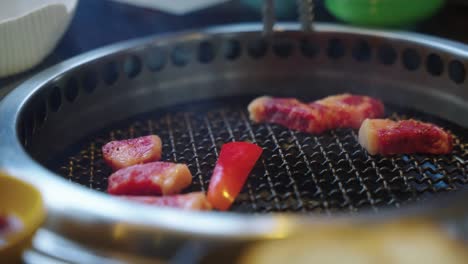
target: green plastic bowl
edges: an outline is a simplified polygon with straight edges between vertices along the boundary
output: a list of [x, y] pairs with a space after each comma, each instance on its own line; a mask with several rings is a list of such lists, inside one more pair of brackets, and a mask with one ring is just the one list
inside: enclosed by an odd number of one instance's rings
[[348, 23], [362, 26], [381, 27], [405, 27], [413, 25], [433, 15], [444, 4], [444, 0], [325, 0], [325, 5], [329, 12], [333, 14], [337, 18]]

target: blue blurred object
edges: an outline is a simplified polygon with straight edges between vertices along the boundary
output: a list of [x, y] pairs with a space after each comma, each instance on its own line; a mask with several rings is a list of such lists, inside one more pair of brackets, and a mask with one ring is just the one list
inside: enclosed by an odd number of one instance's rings
[[[277, 18], [282, 19], [293, 17], [297, 12], [296, 0], [281, 0], [279, 1], [275, 1], [275, 11]], [[260, 11], [262, 6], [263, 0], [241, 0], [240, 2], [244, 3], [247, 6], [258, 11]]]

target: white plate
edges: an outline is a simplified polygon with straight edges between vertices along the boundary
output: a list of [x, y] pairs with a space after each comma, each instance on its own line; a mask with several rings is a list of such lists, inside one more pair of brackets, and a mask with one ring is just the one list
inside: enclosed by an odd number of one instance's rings
[[194, 11], [202, 9], [220, 3], [230, 1], [228, 0], [113, 0], [116, 1], [126, 3], [132, 5], [148, 8], [156, 9], [174, 14], [181, 15]]
[[53, 49], [67, 28], [72, 17], [78, 0], [1, 0], [0, 6], [0, 77], [7, 76], [21, 72], [30, 68], [36, 65], [46, 57]]

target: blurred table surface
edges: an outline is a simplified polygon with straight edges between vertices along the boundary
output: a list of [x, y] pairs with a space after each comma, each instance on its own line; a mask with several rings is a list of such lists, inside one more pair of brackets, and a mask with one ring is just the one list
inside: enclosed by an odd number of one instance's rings
[[[157, 34], [217, 25], [246, 22], [261, 22], [260, 14], [256, 11], [235, 0], [199, 11], [180, 16], [170, 14], [150, 9], [141, 8], [108, 0], [80, 0], [75, 15], [67, 31], [53, 52], [39, 65], [27, 72], [6, 78], [0, 79], [0, 96], [6, 92], [7, 87], [11, 87], [43, 69], [69, 58], [87, 51], [113, 43], [133, 38]], [[463, 42], [468, 43], [468, 35], [466, 31], [468, 24], [468, 4], [445, 4], [443, 9], [430, 19], [407, 30], [429, 34]], [[326, 10], [321, 1], [317, 1], [316, 20], [323, 22], [337, 22]], [[296, 13], [280, 21], [297, 21]]]

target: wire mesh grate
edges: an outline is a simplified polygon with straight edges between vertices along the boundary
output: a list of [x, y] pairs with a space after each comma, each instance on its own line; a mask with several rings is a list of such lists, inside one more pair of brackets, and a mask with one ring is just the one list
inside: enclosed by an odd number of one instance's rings
[[116, 124], [92, 135], [72, 146], [47, 166], [69, 180], [99, 191], [106, 191], [107, 179], [111, 172], [102, 159], [101, 146], [111, 140], [135, 137], [154, 133], [160, 136], [163, 142], [163, 160], [186, 163], [194, 176], [192, 185], [183, 192], [206, 191], [221, 145], [231, 141], [252, 141], [263, 147], [264, 153], [261, 160], [254, 169], [231, 210], [239, 212], [311, 212], [328, 214], [339, 211], [357, 212], [365, 207], [377, 211], [382, 207], [399, 207], [407, 203], [425, 199], [434, 195], [463, 188], [468, 182], [467, 169], [468, 154], [466, 149], [465, 129], [429, 115], [394, 106], [387, 106], [389, 116], [395, 120], [406, 116], [438, 124], [450, 130], [455, 136], [455, 147], [452, 154], [443, 156], [421, 155], [405, 155], [386, 157], [368, 155], [358, 144], [356, 131], [349, 129], [339, 129], [319, 135], [311, 135], [289, 130], [275, 125], [250, 123], [246, 109], [248, 98], [235, 98], [227, 101], [221, 100], [198, 102], [155, 111]]

